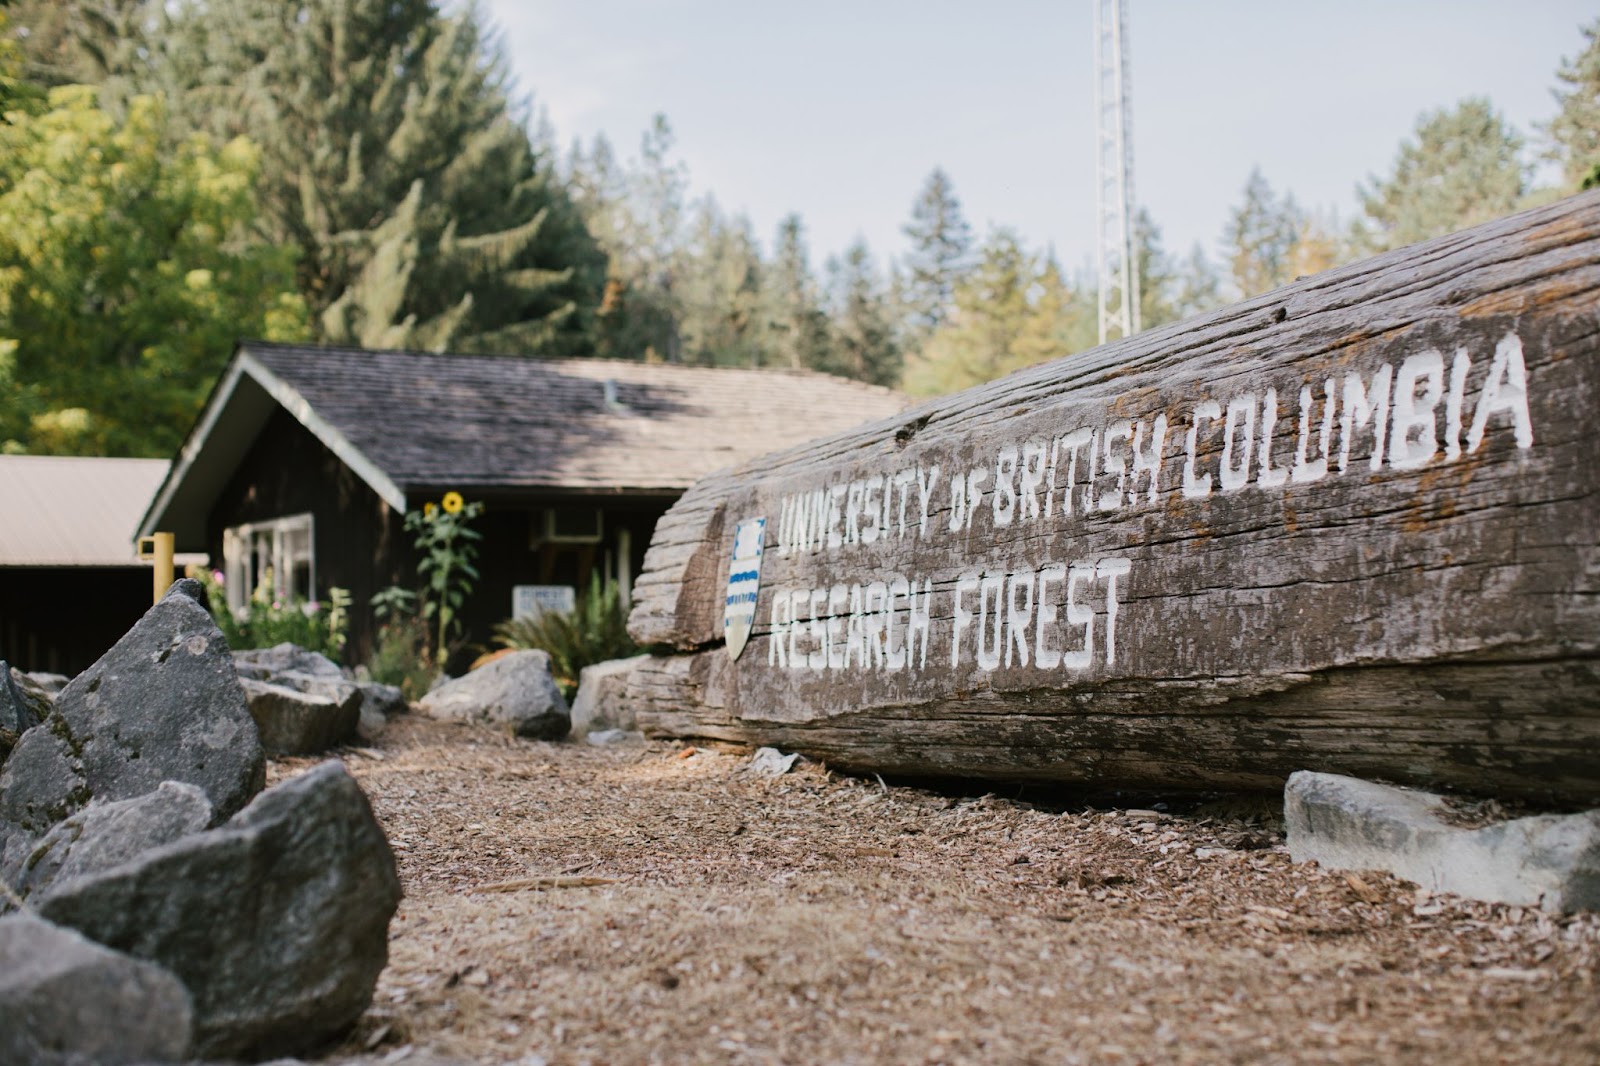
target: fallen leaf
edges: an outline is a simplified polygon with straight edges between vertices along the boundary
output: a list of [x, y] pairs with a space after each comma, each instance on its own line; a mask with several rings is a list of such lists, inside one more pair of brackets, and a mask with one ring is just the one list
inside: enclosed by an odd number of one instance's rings
[[1382, 902], [1383, 896], [1373, 887], [1356, 874], [1347, 872], [1344, 879], [1349, 886], [1361, 900], [1369, 904], [1377, 904]]

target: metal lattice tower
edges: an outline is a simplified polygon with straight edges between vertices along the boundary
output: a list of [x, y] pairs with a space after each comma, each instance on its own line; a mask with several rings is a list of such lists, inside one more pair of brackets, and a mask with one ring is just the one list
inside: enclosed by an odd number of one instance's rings
[[1130, 93], [1126, 0], [1095, 0], [1095, 51], [1096, 179], [1098, 254], [1098, 319], [1101, 344], [1114, 334], [1127, 337], [1140, 331], [1140, 295], [1133, 226], [1134, 209]]

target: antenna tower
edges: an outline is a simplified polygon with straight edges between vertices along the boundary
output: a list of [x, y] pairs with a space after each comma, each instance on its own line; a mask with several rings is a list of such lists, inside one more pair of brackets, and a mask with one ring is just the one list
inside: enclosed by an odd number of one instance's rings
[[1133, 230], [1133, 186], [1129, 54], [1125, 0], [1095, 0], [1095, 54], [1096, 176], [1098, 255], [1098, 311], [1099, 339], [1102, 344], [1114, 334], [1128, 337], [1140, 330], [1140, 291]]

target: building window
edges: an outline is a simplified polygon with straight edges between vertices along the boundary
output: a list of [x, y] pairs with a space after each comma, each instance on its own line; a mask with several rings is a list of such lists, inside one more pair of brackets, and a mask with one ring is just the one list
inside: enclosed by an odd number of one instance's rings
[[246, 610], [256, 589], [276, 603], [314, 600], [315, 582], [313, 540], [313, 516], [308, 513], [227, 528], [223, 535], [223, 551], [228, 603], [235, 611]]
[[599, 544], [603, 539], [603, 512], [597, 508], [558, 507], [542, 509], [533, 513], [530, 531], [530, 548], [536, 548], [544, 544]]

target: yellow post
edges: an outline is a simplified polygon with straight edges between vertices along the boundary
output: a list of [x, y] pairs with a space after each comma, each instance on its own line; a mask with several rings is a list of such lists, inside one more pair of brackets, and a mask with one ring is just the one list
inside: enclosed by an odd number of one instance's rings
[[174, 582], [174, 549], [175, 535], [169, 532], [158, 532], [139, 540], [139, 559], [153, 562], [153, 601], [158, 603]]

